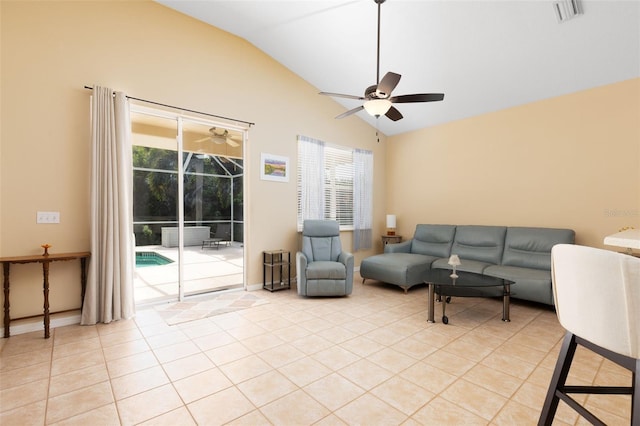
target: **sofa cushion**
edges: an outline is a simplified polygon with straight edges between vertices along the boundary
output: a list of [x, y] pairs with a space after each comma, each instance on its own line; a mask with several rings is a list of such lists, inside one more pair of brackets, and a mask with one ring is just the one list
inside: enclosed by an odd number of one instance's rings
[[347, 284], [345, 280], [336, 280], [322, 279], [320, 280], [311, 280], [307, 282], [306, 292], [306, 296], [313, 296], [315, 297], [343, 295], [347, 295], [351, 293], [351, 289], [347, 288]]
[[505, 266], [511, 266], [537, 269], [551, 271], [551, 249], [554, 245], [562, 243], [573, 244], [575, 239], [575, 231], [568, 229], [538, 228], [521, 227], [509, 227], [506, 232], [504, 252], [501, 264]]
[[484, 226], [466, 225], [456, 227], [455, 235], [453, 244], [451, 248], [451, 254], [457, 254], [461, 259], [463, 264], [468, 260], [474, 260], [490, 264], [499, 264], [502, 258], [506, 232], [508, 228], [500, 226]]
[[[455, 268], [459, 271], [471, 272], [475, 273], [482, 274], [486, 267], [493, 265], [490, 263], [473, 260], [461, 259], [461, 265], [459, 265]], [[449, 258], [442, 258], [436, 260], [432, 263], [431, 267], [437, 269], [447, 269], [451, 270], [452, 266], [448, 264]]]
[[455, 225], [441, 225], [417, 224], [411, 246], [411, 253], [430, 256], [437, 258], [448, 257], [450, 253], [454, 238], [456, 228]]
[[488, 267], [484, 270], [484, 274], [487, 275], [510, 280], [516, 282], [511, 288], [511, 293], [513, 297], [520, 299], [543, 303], [550, 305], [554, 305], [551, 280], [551, 272], [547, 270], [509, 266], [494, 265]]
[[325, 261], [316, 261], [308, 263], [305, 273], [306, 273], [306, 278], [310, 280], [317, 279], [344, 280], [346, 277], [346, 269], [345, 265], [339, 262]]
[[432, 256], [403, 253], [387, 253], [368, 257], [362, 260], [359, 271], [362, 278], [366, 278], [375, 279], [384, 282], [398, 285], [406, 289], [410, 286], [423, 283], [423, 274], [429, 269], [431, 264], [436, 258]]

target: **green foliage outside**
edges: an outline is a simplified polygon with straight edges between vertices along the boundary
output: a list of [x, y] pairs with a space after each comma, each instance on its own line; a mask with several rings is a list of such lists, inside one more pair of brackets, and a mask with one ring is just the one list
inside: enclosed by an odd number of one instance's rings
[[[161, 243], [161, 227], [166, 226], [174, 226], [178, 218], [178, 158], [175, 151], [144, 147], [133, 146], [133, 215], [134, 222], [144, 222], [134, 226], [137, 245], [157, 245]], [[241, 170], [237, 170], [239, 175], [232, 178], [228, 176], [224, 169], [210, 156], [199, 157], [192, 155], [185, 169], [184, 182], [184, 217], [186, 225], [206, 225], [211, 226], [213, 221], [230, 221], [232, 207], [234, 212], [234, 221], [242, 221], [243, 189]], [[238, 232], [235, 236], [236, 241], [243, 235]], [[228, 165], [228, 169], [234, 171], [233, 165]], [[233, 184], [233, 200], [230, 198]], [[185, 154], [183, 162], [189, 157]]]

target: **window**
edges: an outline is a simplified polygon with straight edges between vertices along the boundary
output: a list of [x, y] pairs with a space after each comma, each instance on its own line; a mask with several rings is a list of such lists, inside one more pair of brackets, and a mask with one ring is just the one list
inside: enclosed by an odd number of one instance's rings
[[[301, 230], [304, 219], [330, 219], [337, 220], [342, 230], [358, 228], [359, 220], [354, 221], [354, 200], [362, 198], [361, 192], [365, 191], [370, 194], [372, 190], [372, 179], [368, 179], [364, 185], [356, 185], [354, 181], [355, 174], [354, 149], [329, 144], [303, 136], [298, 136], [298, 169], [297, 178], [298, 200], [298, 229]], [[373, 173], [372, 161], [368, 161], [365, 172], [370, 178]], [[372, 152], [359, 150], [360, 155], [364, 152], [372, 158]], [[371, 218], [372, 212], [369, 206], [367, 214]], [[365, 221], [368, 225], [371, 220]]]

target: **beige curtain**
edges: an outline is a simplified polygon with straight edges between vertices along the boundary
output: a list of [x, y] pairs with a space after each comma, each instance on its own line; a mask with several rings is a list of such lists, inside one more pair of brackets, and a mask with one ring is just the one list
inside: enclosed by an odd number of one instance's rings
[[367, 150], [355, 149], [353, 153], [354, 177], [353, 211], [354, 239], [353, 238], [354, 251], [367, 250], [372, 248], [373, 206], [373, 152]]
[[132, 207], [132, 169], [129, 108], [127, 97], [122, 92], [115, 92], [111, 89], [97, 86], [93, 89], [91, 105], [92, 129], [91, 205], [91, 259], [81, 321], [83, 325], [95, 324], [99, 322], [108, 323], [115, 320], [132, 318], [136, 312], [133, 289], [134, 256], [135, 246], [133, 234]]
[[299, 134], [298, 139], [298, 155], [299, 189], [298, 228], [301, 232], [304, 220], [313, 219], [324, 219], [325, 213], [325, 180], [324, 173], [325, 143]]

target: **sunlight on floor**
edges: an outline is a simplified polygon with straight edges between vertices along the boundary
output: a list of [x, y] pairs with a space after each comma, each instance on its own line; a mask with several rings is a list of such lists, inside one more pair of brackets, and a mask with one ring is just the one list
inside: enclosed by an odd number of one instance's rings
[[[243, 284], [243, 248], [241, 244], [235, 243], [230, 246], [221, 246], [217, 248], [207, 248], [203, 249], [199, 246], [185, 247], [183, 251], [184, 255], [184, 265], [183, 278], [185, 295], [197, 294], [231, 288], [241, 288]], [[137, 251], [154, 252], [175, 261], [166, 265], [137, 267], [135, 271], [134, 288], [136, 304], [145, 304], [163, 300], [176, 299], [178, 294], [179, 253], [177, 248], [168, 248], [160, 246], [141, 246], [136, 248]]]

